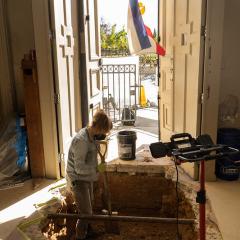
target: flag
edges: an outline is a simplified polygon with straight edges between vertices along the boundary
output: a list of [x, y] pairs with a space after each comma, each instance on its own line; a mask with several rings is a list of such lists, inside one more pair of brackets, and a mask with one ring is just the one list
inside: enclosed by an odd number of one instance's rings
[[165, 49], [158, 44], [154, 38], [150, 28], [145, 25], [144, 24], [141, 13], [140, 12], [138, 4], [138, 0], [129, 0], [128, 15], [128, 25], [127, 29], [128, 39], [129, 49], [131, 54], [135, 54], [154, 53], [164, 56], [165, 54]]

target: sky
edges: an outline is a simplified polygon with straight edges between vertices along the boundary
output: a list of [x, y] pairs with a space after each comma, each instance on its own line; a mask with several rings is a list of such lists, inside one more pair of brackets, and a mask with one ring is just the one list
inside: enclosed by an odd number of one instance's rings
[[[104, 19], [106, 23], [115, 24], [117, 24], [117, 29], [121, 29], [123, 25], [124, 26], [127, 27], [127, 18], [128, 4], [129, 0], [99, 0], [99, 10], [100, 18]], [[151, 28], [152, 32], [154, 28], [157, 29], [157, 14], [158, 16], [157, 8], [157, 4], [158, 0], [139, 0], [139, 2], [142, 2], [145, 6], [145, 12], [143, 15], [144, 24]]]

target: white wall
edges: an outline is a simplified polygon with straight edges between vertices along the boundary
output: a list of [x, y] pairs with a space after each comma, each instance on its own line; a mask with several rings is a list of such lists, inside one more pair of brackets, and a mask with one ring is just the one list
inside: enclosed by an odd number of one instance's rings
[[[224, 23], [223, 46], [222, 65], [221, 76], [220, 99], [221, 104], [226, 98], [230, 94], [238, 97], [238, 101], [240, 101], [240, 41], [240, 33], [239, 29], [240, 15], [240, 0], [225, 0], [225, 16]], [[235, 121], [234, 119], [227, 121], [219, 121], [219, 126], [232, 127], [240, 127], [240, 118], [238, 117]], [[239, 111], [240, 113], [240, 106]]]
[[24, 111], [24, 102], [23, 81], [23, 77], [21, 67], [21, 61], [23, 58], [24, 54], [29, 53], [29, 50], [34, 49], [34, 34], [33, 30], [32, 9], [32, 0], [7, 0], [7, 15], [9, 26], [9, 32], [10, 42], [9, 43], [11, 48], [13, 65], [14, 72], [15, 84], [17, 95], [17, 105], [19, 113]]

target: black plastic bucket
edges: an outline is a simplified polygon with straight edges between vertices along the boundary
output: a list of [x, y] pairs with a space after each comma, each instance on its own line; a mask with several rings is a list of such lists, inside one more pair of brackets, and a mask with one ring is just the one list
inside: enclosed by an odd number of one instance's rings
[[[240, 129], [234, 128], [219, 128], [218, 130], [217, 139], [217, 143], [220, 144], [224, 144], [234, 148], [236, 148], [240, 150]], [[240, 154], [238, 154], [230, 156], [230, 159], [235, 160], [240, 160]]]
[[[240, 160], [240, 153], [221, 158], [216, 160], [216, 176], [221, 179], [228, 180], [237, 180], [239, 177], [239, 166], [233, 162], [237, 161], [235, 160]], [[240, 130], [235, 128], [219, 128], [218, 130], [217, 139], [217, 143], [227, 145], [235, 148], [240, 149]]]
[[228, 144], [229, 146], [236, 147], [240, 147], [240, 129], [234, 128], [219, 128], [218, 131], [218, 135], [217, 139], [218, 143], [223, 144]]
[[239, 167], [235, 165], [233, 161], [227, 157], [223, 157], [225, 158], [217, 159], [216, 164], [216, 176], [221, 179], [230, 181], [237, 180], [239, 177]]
[[136, 146], [136, 142], [137, 136], [135, 131], [121, 131], [117, 133], [118, 145], [118, 154], [120, 159], [125, 160], [134, 160], [135, 158]]

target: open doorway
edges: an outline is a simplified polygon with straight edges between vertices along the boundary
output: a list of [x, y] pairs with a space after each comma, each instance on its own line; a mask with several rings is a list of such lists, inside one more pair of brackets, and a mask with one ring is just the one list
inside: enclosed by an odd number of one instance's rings
[[[101, 43], [102, 65], [102, 91], [103, 107], [114, 122], [114, 126], [118, 129], [129, 128], [138, 129], [159, 137], [158, 90], [158, 58], [156, 54], [152, 54], [130, 55], [129, 51], [127, 31], [128, 11], [129, 0], [125, 0], [118, 3], [118, 12], [115, 11], [116, 5], [115, 1], [111, 0], [105, 0], [99, 6]], [[155, 0], [150, 3], [147, 1], [139, 1], [139, 7], [144, 9], [143, 16], [144, 24], [148, 25], [151, 29], [157, 41], [158, 17], [158, 1]]]

